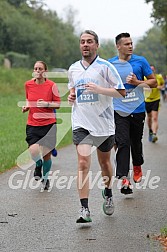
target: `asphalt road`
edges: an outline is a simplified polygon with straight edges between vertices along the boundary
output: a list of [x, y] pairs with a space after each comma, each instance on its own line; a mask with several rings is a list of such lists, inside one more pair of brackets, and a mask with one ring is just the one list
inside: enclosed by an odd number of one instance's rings
[[[118, 252], [154, 252], [163, 251], [160, 243], [152, 238], [152, 236], [159, 234], [161, 228], [167, 225], [167, 198], [166, 194], [167, 188], [167, 122], [166, 118], [167, 112], [167, 104], [163, 104], [160, 111], [159, 120], [159, 140], [155, 144], [148, 142], [147, 137], [148, 131], [146, 126], [144, 133], [144, 153], [145, 161], [143, 168], [144, 177], [138, 188], [132, 181], [134, 193], [128, 196], [123, 195], [120, 193], [118, 180], [115, 180], [113, 186], [115, 209], [113, 216], [105, 216], [102, 210], [103, 200], [101, 194], [101, 183], [98, 164], [95, 151], [93, 154], [91, 167], [92, 175], [92, 188], [90, 192], [90, 208], [93, 221], [91, 224], [76, 224], [77, 214], [80, 206], [76, 186], [76, 170], [77, 162], [75, 149], [73, 145], [60, 150], [57, 157], [53, 159], [53, 170], [55, 178], [51, 192], [44, 191], [42, 194], [39, 187], [34, 183], [33, 176], [33, 169], [23, 170], [16, 168], [0, 175], [0, 252], [55, 252], [59, 251], [68, 252], [78, 252], [82, 251], [89, 252], [101, 252], [105, 251]], [[112, 152], [112, 161], [114, 156], [114, 152]]]

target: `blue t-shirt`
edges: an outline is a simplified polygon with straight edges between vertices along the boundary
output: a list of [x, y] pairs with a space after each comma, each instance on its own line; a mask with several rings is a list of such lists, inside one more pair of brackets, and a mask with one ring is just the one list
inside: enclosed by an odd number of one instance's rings
[[138, 80], [144, 80], [144, 76], [148, 77], [147, 76], [153, 73], [148, 62], [143, 56], [140, 56], [132, 54], [132, 55], [129, 61], [120, 61], [118, 56], [116, 56], [110, 59], [108, 59], [109, 62], [114, 65], [118, 72], [124, 84], [126, 91], [126, 97], [124, 98], [114, 98], [113, 100], [114, 106], [114, 110], [118, 112], [124, 112], [120, 115], [126, 116], [130, 114], [136, 113], [140, 113], [145, 111], [145, 106], [143, 88], [139, 86], [141, 85], [136, 86], [131, 84], [126, 83], [126, 79], [128, 75], [133, 72], [136, 76]]

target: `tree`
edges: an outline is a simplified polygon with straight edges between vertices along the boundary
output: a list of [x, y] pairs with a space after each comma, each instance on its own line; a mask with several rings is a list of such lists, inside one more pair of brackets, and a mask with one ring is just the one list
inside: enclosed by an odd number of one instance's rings
[[17, 8], [21, 6], [22, 4], [26, 4], [31, 7], [36, 9], [41, 8], [45, 5], [43, 1], [45, 0], [7, 0], [8, 3], [16, 7]]
[[7, 0], [8, 3], [16, 7], [17, 9], [21, 4], [26, 3], [26, 0]]
[[[77, 23], [75, 21], [75, 15], [78, 13], [70, 6], [66, 9], [65, 18], [64, 20], [58, 17], [56, 11], [52, 11], [45, 7], [44, 0], [0, 0], [0, 9], [1, 13], [0, 20], [0, 54], [4, 55], [10, 52], [14, 55], [22, 54], [27, 55], [30, 60], [29, 65], [32, 65], [37, 60], [45, 60], [49, 67], [56, 67], [67, 68], [75, 61], [81, 58], [78, 41], [79, 37], [76, 32]], [[112, 41], [103, 41], [99, 50], [101, 56], [107, 59], [113, 55], [114, 47]]]
[[30, 0], [23, 4], [23, 1], [17, 2], [20, 3], [19, 7], [13, 5], [11, 1], [10, 3], [5, 0], [1, 0], [0, 3], [1, 16], [0, 19], [0, 53], [4, 55], [9, 52], [15, 52], [21, 54], [25, 54], [29, 56], [30, 61], [31, 61], [29, 65], [33, 64], [35, 60], [40, 59], [46, 61], [49, 66], [67, 68], [72, 62], [80, 57], [80, 51], [75, 49], [78, 45], [78, 37], [74, 33], [74, 28], [71, 23], [64, 22], [58, 17], [56, 11], [52, 12], [52, 11], [41, 8], [41, 5], [37, 6], [37, 4], [42, 4], [43, 1], [34, 1]]
[[166, 62], [167, 54], [165, 45], [162, 42], [162, 30], [160, 27], [156, 26], [154, 26], [154, 27], [150, 29], [142, 39], [138, 41], [134, 50], [134, 54], [135, 53], [139, 55], [144, 55], [142, 56], [146, 57], [150, 64], [156, 65], [155, 66], [158, 72], [164, 74], [164, 76], [167, 72]]
[[64, 19], [66, 24], [70, 26], [73, 30], [73, 33], [76, 29], [76, 28], [79, 24], [80, 23], [76, 23], [75, 18], [78, 13], [78, 11], [74, 9], [71, 5], [67, 5], [69, 6], [65, 7], [63, 11], [64, 11]]
[[31, 7], [33, 9], [41, 9], [45, 6], [47, 5], [43, 2], [45, 0], [26, 0], [27, 5]]
[[167, 47], [167, 1], [165, 0], [145, 0], [146, 3], [153, 2], [153, 11], [151, 16], [155, 19], [155, 23], [160, 26], [162, 27], [163, 35], [163, 42]]
[[165, 25], [167, 22], [167, 1], [165, 0], [144, 0], [147, 2], [145, 3], [153, 2], [153, 10], [152, 17], [154, 17], [157, 22], [158, 23], [162, 25]]
[[114, 56], [115, 56], [116, 52], [117, 54], [116, 49], [114, 43], [112, 40], [103, 40], [98, 50], [98, 52], [100, 56], [101, 57], [105, 59], [108, 59]]

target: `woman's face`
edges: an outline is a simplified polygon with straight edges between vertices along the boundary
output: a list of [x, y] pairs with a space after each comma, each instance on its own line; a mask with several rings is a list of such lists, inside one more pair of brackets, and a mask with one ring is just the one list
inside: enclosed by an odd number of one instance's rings
[[34, 78], [38, 79], [45, 78], [44, 72], [45, 73], [46, 72], [44, 64], [40, 62], [36, 62], [34, 66], [34, 71], [33, 69], [34, 73]]

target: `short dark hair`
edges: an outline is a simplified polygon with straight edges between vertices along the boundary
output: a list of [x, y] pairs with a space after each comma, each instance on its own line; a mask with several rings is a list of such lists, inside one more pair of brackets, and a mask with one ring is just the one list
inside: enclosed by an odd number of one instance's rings
[[130, 34], [128, 33], [121, 33], [115, 37], [115, 43], [118, 44], [118, 42], [119, 42], [121, 38], [126, 38], [130, 37]]
[[88, 34], [93, 36], [95, 40], [95, 41], [98, 45], [99, 41], [98, 36], [94, 31], [90, 30], [85, 30], [85, 31], [81, 33], [80, 37], [84, 34]]

